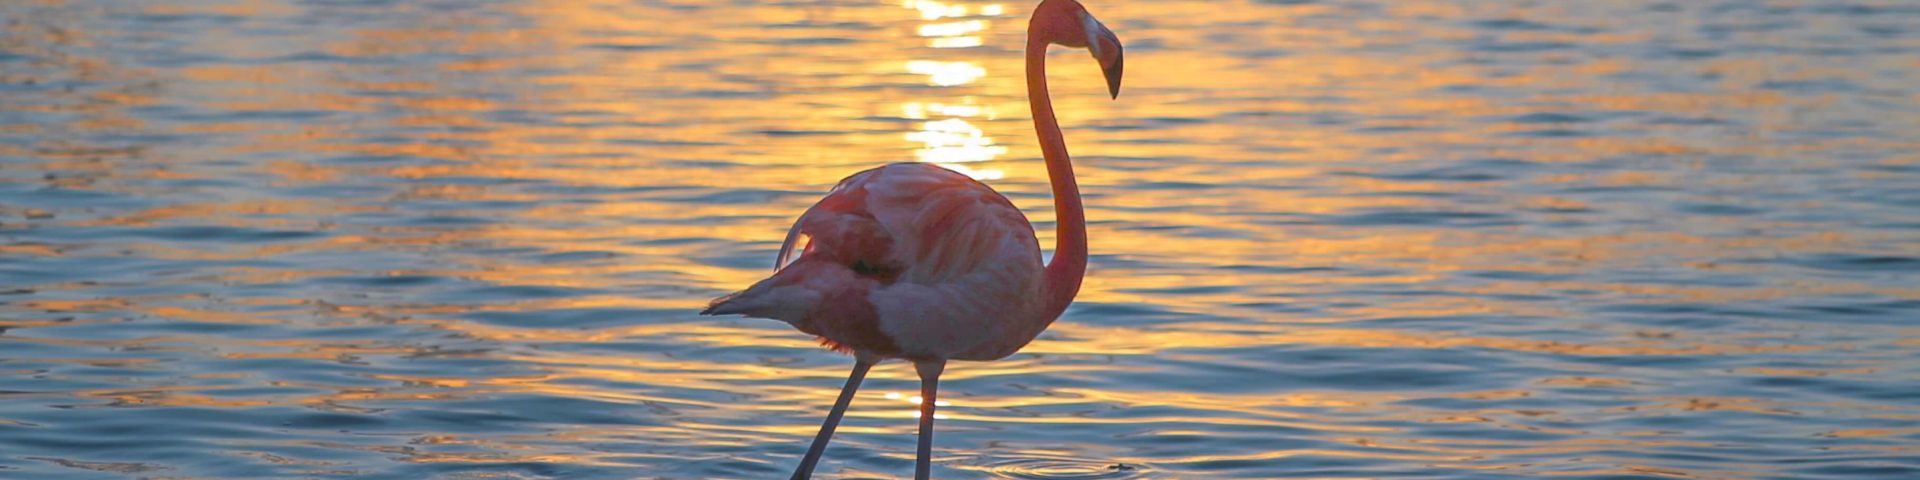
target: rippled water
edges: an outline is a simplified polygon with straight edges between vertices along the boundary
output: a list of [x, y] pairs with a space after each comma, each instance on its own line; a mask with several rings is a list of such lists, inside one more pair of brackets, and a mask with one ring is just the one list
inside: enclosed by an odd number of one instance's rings
[[[765, 276], [788, 222], [843, 175], [888, 161], [938, 161], [987, 180], [1028, 211], [1051, 246], [1050, 201], [1021, 90], [1020, 46], [1029, 2], [321, 1], [205, 3], [28, 0], [0, 3], [0, 472], [0, 476], [275, 477], [778, 478], [795, 463], [851, 363], [777, 322], [696, 317], [706, 300]], [[1079, 302], [1041, 339], [1008, 360], [949, 367], [935, 474], [944, 478], [1548, 477], [1920, 477], [1920, 110], [1920, 4], [1907, 1], [1086, 1], [1128, 44], [1126, 91], [1112, 102], [1086, 53], [1061, 50], [1053, 57], [1054, 91], [1090, 205], [1092, 268]], [[897, 478], [912, 469], [914, 374], [894, 363], [874, 370], [820, 469], [825, 478]]]

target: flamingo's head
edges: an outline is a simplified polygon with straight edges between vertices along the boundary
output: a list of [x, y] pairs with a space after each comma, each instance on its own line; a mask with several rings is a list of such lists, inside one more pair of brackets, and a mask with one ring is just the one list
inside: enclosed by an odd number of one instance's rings
[[1048, 34], [1052, 43], [1075, 48], [1087, 48], [1101, 66], [1112, 97], [1116, 99], [1121, 84], [1123, 69], [1123, 48], [1117, 36], [1089, 12], [1076, 0], [1043, 0], [1035, 12], [1032, 22]]

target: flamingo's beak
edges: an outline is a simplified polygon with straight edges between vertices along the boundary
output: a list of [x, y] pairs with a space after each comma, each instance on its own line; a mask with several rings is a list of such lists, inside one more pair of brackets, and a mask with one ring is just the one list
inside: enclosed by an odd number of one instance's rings
[[1100, 64], [1107, 82], [1111, 97], [1117, 99], [1123, 75], [1123, 48], [1117, 36], [1090, 14], [1082, 12], [1082, 22], [1087, 31], [1088, 39], [1087, 45], [1092, 54]]
[[1111, 98], [1116, 99], [1120, 88], [1123, 74], [1123, 55], [1119, 53], [1120, 45], [1115, 38], [1113, 45], [1115, 51], [1110, 62], [1106, 61], [1102, 61], [1102, 69], [1108, 85]]

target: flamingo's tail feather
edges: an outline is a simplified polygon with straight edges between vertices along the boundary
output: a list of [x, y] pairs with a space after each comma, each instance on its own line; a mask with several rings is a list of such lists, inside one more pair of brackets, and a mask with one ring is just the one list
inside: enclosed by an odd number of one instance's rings
[[700, 313], [704, 315], [734, 315], [781, 320], [791, 323], [804, 321], [806, 313], [812, 310], [820, 300], [820, 294], [802, 285], [795, 285], [777, 275], [760, 282], [747, 289], [714, 299]]
[[729, 307], [729, 303], [745, 292], [744, 290], [713, 299], [700, 313], [700, 315], [723, 315], [738, 314], [742, 313], [737, 306]]

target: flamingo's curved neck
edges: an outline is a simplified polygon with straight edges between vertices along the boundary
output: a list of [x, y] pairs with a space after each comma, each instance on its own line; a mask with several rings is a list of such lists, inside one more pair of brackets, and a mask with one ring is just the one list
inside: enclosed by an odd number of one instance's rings
[[1050, 178], [1056, 212], [1056, 244], [1053, 257], [1045, 270], [1044, 292], [1046, 299], [1045, 319], [1050, 322], [1061, 314], [1072, 301], [1080, 288], [1087, 263], [1087, 239], [1083, 207], [1064, 140], [1052, 108], [1046, 80], [1045, 65], [1047, 47], [1051, 43], [1048, 29], [1030, 27], [1026, 49], [1026, 79], [1030, 104], [1036, 132]]

